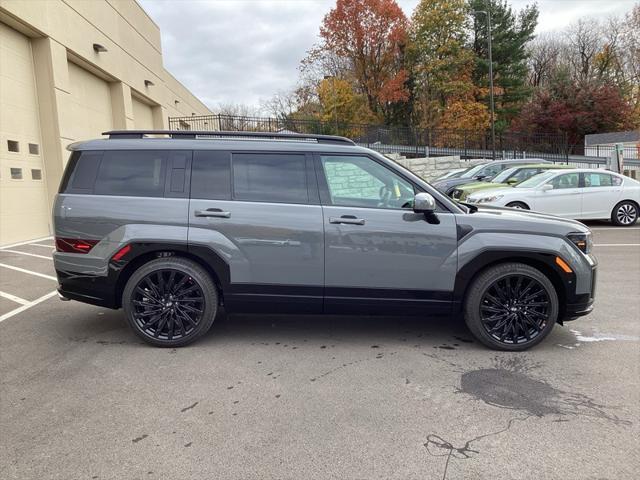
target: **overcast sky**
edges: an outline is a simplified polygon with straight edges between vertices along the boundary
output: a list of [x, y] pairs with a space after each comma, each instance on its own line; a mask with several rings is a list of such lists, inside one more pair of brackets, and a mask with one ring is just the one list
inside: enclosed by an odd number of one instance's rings
[[[295, 85], [298, 77], [297, 67], [307, 51], [318, 40], [319, 26], [324, 16], [335, 4], [335, 0], [138, 0], [160, 27], [165, 67], [211, 109], [222, 103], [242, 103], [259, 107], [260, 99], [267, 99], [280, 90], [287, 90]], [[582, 16], [601, 16], [623, 14], [632, 8], [635, 0], [538, 0], [540, 11], [538, 32], [560, 29]], [[418, 0], [398, 0], [406, 15], [410, 16]], [[511, 0], [513, 7], [518, 9], [531, 2], [526, 0]]]

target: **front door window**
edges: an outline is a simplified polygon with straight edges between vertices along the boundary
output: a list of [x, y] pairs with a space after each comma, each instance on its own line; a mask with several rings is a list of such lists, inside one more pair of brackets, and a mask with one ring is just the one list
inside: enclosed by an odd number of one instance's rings
[[411, 184], [393, 172], [368, 157], [342, 156], [328, 156], [320, 158], [325, 173], [331, 204], [337, 206], [344, 206], [374, 208], [388, 208], [392, 209], [411, 208], [414, 195], [414, 190]]

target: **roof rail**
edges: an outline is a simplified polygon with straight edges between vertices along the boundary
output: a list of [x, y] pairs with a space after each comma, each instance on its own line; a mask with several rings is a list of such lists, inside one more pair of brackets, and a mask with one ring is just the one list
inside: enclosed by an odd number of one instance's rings
[[166, 135], [176, 139], [195, 139], [199, 137], [217, 138], [260, 139], [285, 140], [296, 140], [301, 141], [310, 140], [314, 140], [318, 143], [331, 144], [339, 144], [356, 145], [353, 141], [347, 138], [339, 136], [290, 133], [281, 133], [242, 131], [202, 131], [180, 130], [117, 130], [104, 132], [101, 135], [108, 135], [110, 139], [141, 139], [148, 135]]

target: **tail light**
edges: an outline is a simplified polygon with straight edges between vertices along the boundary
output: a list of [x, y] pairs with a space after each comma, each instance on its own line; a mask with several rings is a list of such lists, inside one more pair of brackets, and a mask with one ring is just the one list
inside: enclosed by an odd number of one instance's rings
[[55, 241], [56, 247], [56, 251], [61, 252], [86, 254], [100, 241], [96, 240], [76, 239], [55, 237]]

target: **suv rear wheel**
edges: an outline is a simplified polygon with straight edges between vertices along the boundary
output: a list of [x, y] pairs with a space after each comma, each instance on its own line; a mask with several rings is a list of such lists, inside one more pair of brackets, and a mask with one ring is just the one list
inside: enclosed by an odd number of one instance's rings
[[477, 277], [468, 290], [464, 306], [465, 320], [469, 329], [480, 342], [494, 349], [510, 351], [519, 351], [527, 349], [541, 342], [552, 330], [557, 320], [559, 308], [559, 300], [553, 284], [542, 272], [528, 265], [520, 263], [507, 263], [488, 268]]
[[122, 302], [128, 323], [137, 335], [150, 344], [162, 347], [180, 347], [191, 343], [203, 335], [210, 329], [218, 309], [218, 296], [216, 288], [208, 273], [199, 265], [188, 259], [176, 257], [167, 257], [154, 260], [144, 265], [134, 272], [128, 281], [124, 290]]

